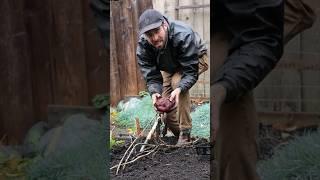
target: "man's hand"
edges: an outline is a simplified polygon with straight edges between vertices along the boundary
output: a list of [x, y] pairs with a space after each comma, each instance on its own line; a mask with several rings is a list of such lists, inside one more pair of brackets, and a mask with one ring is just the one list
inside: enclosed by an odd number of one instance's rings
[[162, 96], [158, 93], [154, 93], [153, 95], [152, 93], [152, 101], [154, 106], [157, 100], [158, 99]]
[[176, 88], [173, 92], [172, 90], [169, 100], [171, 101], [175, 100], [176, 106], [178, 105], [179, 101], [179, 96], [181, 92], [181, 89], [180, 88]]

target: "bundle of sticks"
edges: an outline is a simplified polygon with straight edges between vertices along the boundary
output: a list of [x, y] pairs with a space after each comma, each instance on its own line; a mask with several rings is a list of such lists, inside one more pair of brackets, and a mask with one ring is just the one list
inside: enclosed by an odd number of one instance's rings
[[[116, 168], [116, 174], [117, 176], [121, 168], [123, 171], [127, 165], [133, 163], [138, 160], [142, 158], [152, 154], [152, 157], [157, 153], [160, 148], [161, 147], [174, 148], [178, 147], [174, 145], [169, 145], [164, 142], [160, 139], [161, 127], [162, 124], [164, 124], [164, 114], [162, 113], [157, 113], [154, 118], [152, 118], [150, 122], [145, 126], [141, 132], [141, 130], [139, 120], [136, 119], [136, 126], [137, 130], [136, 137], [133, 137], [134, 140], [132, 141], [118, 164], [110, 168], [110, 170], [111, 170]], [[146, 129], [150, 129], [146, 137], [144, 136]], [[188, 144], [183, 145], [185, 146], [192, 145], [192, 143]], [[163, 131], [167, 131], [167, 129], [163, 127]], [[152, 139], [153, 144], [149, 143]], [[143, 141], [144, 137], [146, 139]]]

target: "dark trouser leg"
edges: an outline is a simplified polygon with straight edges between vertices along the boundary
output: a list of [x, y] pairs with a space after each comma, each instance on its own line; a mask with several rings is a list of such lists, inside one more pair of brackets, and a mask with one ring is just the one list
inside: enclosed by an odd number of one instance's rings
[[[217, 166], [211, 179], [226, 180], [255, 180], [259, 178], [256, 172], [257, 150], [257, 144], [256, 140], [257, 132], [257, 119], [252, 92], [248, 93], [233, 103], [223, 104], [220, 110], [220, 127], [215, 148], [216, 148], [217, 162]], [[213, 76], [216, 71], [223, 63], [227, 54], [228, 46], [228, 36], [224, 34], [215, 34], [213, 41], [213, 53], [212, 70]], [[211, 162], [212, 168], [214, 162]]]
[[219, 164], [218, 169], [218, 176], [220, 180], [255, 180], [259, 178], [256, 172], [257, 152], [257, 140], [256, 142], [257, 134], [257, 117], [255, 108], [253, 94], [249, 93], [240, 98], [240, 99], [234, 102], [222, 105], [221, 110], [221, 116], [219, 136], [217, 144], [218, 149], [217, 150], [218, 159]]

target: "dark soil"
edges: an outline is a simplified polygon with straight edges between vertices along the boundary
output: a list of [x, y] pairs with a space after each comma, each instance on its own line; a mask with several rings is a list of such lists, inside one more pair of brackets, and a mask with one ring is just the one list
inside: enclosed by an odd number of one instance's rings
[[[113, 169], [110, 173], [111, 179], [126, 180], [155, 180], [153, 179], [162, 180], [173, 180], [182, 179], [199, 180], [206, 179], [206, 180], [210, 178], [210, 155], [197, 154], [197, 147], [205, 145], [208, 145], [208, 143], [202, 142], [193, 146], [174, 148], [160, 148], [158, 152], [153, 156], [150, 155], [135, 162], [127, 166], [123, 172], [121, 171], [117, 176], [115, 175], [116, 169]], [[127, 148], [123, 147], [113, 152], [111, 156], [111, 166], [117, 165], [122, 157], [126, 149]], [[166, 141], [172, 141], [172, 139], [166, 139]]]
[[[202, 141], [194, 146], [175, 148], [162, 148], [153, 156], [150, 155], [135, 162], [127, 166], [124, 171], [121, 171], [117, 176], [115, 175], [116, 169], [110, 170], [111, 179], [122, 180], [155, 180], [153, 179], [162, 180], [175, 180], [179, 179], [195, 180], [210, 179], [210, 155], [202, 155], [196, 152], [199, 146], [209, 146], [209, 143]], [[276, 150], [284, 146], [292, 139], [296, 136], [303, 135], [306, 131], [310, 131], [310, 129], [304, 129], [288, 133], [281, 132], [273, 129], [272, 126], [260, 125], [259, 129], [258, 146], [258, 160], [265, 160], [271, 158]], [[113, 150], [110, 167], [118, 164], [124, 153], [127, 147], [123, 146]], [[175, 139], [169, 138], [164, 140], [171, 145], [176, 143]]]

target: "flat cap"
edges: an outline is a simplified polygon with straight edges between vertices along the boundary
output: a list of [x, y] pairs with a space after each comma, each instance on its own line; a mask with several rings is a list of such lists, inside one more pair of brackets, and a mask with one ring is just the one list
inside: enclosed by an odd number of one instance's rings
[[162, 23], [164, 20], [164, 16], [159, 12], [153, 9], [147, 9], [140, 15], [139, 20], [139, 35], [141, 35], [146, 32], [153, 29], [160, 27]]

